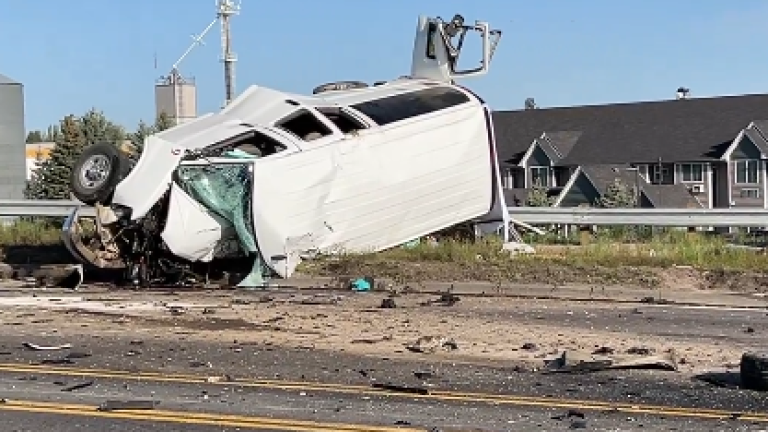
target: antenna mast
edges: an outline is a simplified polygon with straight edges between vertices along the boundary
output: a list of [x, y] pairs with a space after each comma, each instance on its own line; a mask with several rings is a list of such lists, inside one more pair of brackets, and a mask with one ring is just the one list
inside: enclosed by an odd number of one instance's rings
[[217, 0], [217, 17], [221, 22], [221, 35], [222, 55], [221, 60], [224, 66], [225, 104], [225, 106], [229, 104], [234, 97], [235, 89], [235, 64], [237, 60], [236, 54], [232, 53], [230, 23], [230, 18], [234, 15], [239, 14], [240, 8], [240, 3], [236, 4], [231, 0]]

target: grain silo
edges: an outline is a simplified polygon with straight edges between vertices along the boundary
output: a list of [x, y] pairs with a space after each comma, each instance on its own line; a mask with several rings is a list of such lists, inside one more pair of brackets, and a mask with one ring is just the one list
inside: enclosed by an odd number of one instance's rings
[[196, 86], [193, 78], [185, 78], [179, 73], [177, 69], [173, 69], [169, 75], [161, 78], [156, 84], [155, 88], [156, 114], [159, 115], [164, 112], [178, 125], [196, 118], [197, 104]]
[[22, 199], [26, 181], [25, 130], [23, 85], [5, 76], [0, 73], [0, 156], [0, 199]]

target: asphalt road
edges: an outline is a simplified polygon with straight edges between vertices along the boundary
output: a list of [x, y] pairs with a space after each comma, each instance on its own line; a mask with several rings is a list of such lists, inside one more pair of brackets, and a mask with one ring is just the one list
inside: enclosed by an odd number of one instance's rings
[[[470, 365], [428, 355], [421, 360], [358, 356], [314, 350], [240, 344], [233, 340], [196, 343], [184, 340], [187, 330], [176, 330], [178, 341], [144, 340], [118, 336], [100, 336], [75, 341], [49, 334], [31, 341], [28, 336], [19, 336], [12, 322], [4, 322], [0, 331], [0, 430], [5, 431], [139, 431], [322, 430], [387, 431], [391, 430], [496, 431], [564, 430], [584, 425], [587, 430], [637, 431], [642, 430], [753, 431], [768, 430], [768, 394], [747, 391], [726, 385], [733, 377], [723, 373], [726, 387], [715, 386], [679, 373], [656, 371], [610, 371], [587, 374], [543, 374], [507, 365]], [[740, 343], [759, 345], [768, 329], [768, 319], [763, 311], [742, 311], [645, 305], [614, 310], [614, 315], [590, 313], [590, 306], [574, 304], [568, 310], [541, 305], [538, 309], [510, 310], [505, 318], [512, 321], [547, 320], [578, 328], [609, 326], [650, 335], [662, 333], [676, 337], [710, 340], [720, 337]], [[107, 400], [156, 401], [153, 410], [100, 412], [95, 408]], [[35, 351], [24, 348], [23, 343], [51, 344], [72, 343], [73, 349], [56, 351]], [[422, 394], [376, 389], [373, 384], [390, 383], [430, 392]], [[83, 388], [69, 389], [76, 384], [88, 384]]]

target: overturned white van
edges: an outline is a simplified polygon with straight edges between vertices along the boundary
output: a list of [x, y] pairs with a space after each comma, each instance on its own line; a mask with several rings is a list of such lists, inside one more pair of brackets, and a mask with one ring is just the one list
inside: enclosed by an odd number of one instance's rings
[[[290, 277], [302, 259], [323, 253], [381, 251], [460, 223], [473, 223], [477, 233], [508, 232], [508, 218], [500, 183], [491, 114], [483, 99], [454, 82], [456, 78], [486, 74], [500, 33], [481, 21], [468, 26], [458, 14], [449, 23], [439, 18], [419, 18], [410, 76], [371, 85], [345, 82], [318, 87], [311, 95], [297, 95], [257, 86], [248, 88], [224, 109], [147, 138], [142, 156], [132, 159], [110, 144], [95, 144], [86, 149], [72, 170], [72, 192], [78, 200], [97, 208], [97, 236], [85, 243], [77, 210], [65, 222], [64, 237], [69, 250], [81, 261], [103, 268], [124, 268], [129, 279], [141, 285], [178, 276], [201, 265], [210, 271], [223, 270], [247, 274], [240, 285], [261, 285], [269, 276]], [[455, 66], [465, 37], [470, 31], [479, 33], [483, 45], [480, 67], [459, 71]]]

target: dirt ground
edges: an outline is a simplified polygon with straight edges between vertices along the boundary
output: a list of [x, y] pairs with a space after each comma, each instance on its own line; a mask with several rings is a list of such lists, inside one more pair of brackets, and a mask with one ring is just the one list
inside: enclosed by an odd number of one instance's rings
[[[121, 335], [138, 338], [175, 339], [181, 333], [188, 339], [229, 341], [318, 349], [376, 356], [417, 358], [427, 356], [466, 362], [541, 367], [545, 356], [565, 350], [592, 351], [600, 347], [611, 347], [618, 355], [634, 347], [647, 347], [658, 353], [673, 348], [683, 360], [680, 371], [694, 373], [737, 363], [749, 344], [737, 338], [713, 340], [701, 334], [690, 334], [683, 328], [673, 335], [657, 334], [650, 319], [644, 318], [630, 305], [465, 297], [453, 305], [434, 303], [436, 296], [410, 294], [392, 298], [397, 308], [381, 308], [382, 300], [389, 298], [385, 293], [301, 294], [252, 294], [233, 299], [233, 294], [203, 293], [169, 295], [119, 294], [82, 297], [32, 297], [0, 298], [0, 321], [11, 329], [34, 333], [54, 330], [63, 337], [82, 335]], [[443, 337], [454, 341], [457, 349], [440, 349], [433, 353], [414, 353], [405, 347], [426, 336]], [[692, 329], [704, 324], [688, 323], [684, 316], [680, 322]]]

